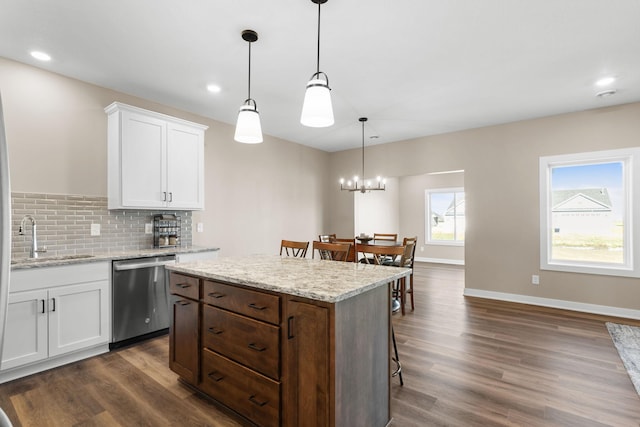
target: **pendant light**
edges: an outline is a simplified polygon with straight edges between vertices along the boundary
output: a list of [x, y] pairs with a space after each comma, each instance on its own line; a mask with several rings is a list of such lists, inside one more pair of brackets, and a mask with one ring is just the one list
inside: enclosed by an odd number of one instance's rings
[[358, 119], [362, 124], [362, 177], [361, 181], [358, 176], [354, 176], [353, 181], [350, 180], [345, 183], [345, 181], [342, 177], [340, 180], [340, 189], [346, 191], [355, 192], [357, 191], [363, 193], [370, 191], [385, 190], [386, 188], [386, 180], [379, 176], [377, 178], [377, 186], [372, 186], [370, 181], [365, 181], [365, 175], [364, 144], [364, 133], [365, 122], [368, 120], [365, 116]]
[[258, 34], [252, 30], [244, 30], [242, 33], [242, 38], [249, 43], [248, 82], [248, 96], [239, 110], [234, 138], [238, 142], [251, 144], [262, 143], [263, 139], [259, 114], [256, 102], [251, 97], [251, 44], [258, 40]]
[[314, 3], [318, 5], [317, 57], [317, 69], [307, 84], [300, 122], [305, 126], [312, 127], [327, 127], [334, 124], [334, 120], [328, 76], [323, 72], [321, 72], [319, 67], [320, 55], [320, 6], [328, 0], [310, 0]]

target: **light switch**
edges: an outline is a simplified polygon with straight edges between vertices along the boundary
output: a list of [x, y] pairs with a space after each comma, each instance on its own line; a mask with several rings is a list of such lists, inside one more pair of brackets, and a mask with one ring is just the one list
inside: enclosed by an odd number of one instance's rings
[[100, 224], [91, 224], [90, 235], [93, 236], [99, 236], [100, 234]]
[[203, 223], [197, 223], [197, 232], [203, 232]]
[[145, 234], [152, 234], [152, 223], [145, 223]]

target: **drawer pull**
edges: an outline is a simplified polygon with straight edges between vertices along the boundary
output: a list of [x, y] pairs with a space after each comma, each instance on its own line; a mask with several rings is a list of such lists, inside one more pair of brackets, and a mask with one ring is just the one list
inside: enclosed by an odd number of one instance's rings
[[181, 284], [180, 283], [176, 285], [178, 287], [182, 289], [185, 289], [191, 287], [191, 284], [187, 283]]
[[266, 347], [261, 347], [255, 344], [256, 343], [251, 343], [247, 346], [251, 349], [256, 351], [261, 352], [266, 350]]
[[224, 332], [223, 330], [217, 329], [213, 327], [209, 327], [208, 330], [209, 333], [216, 334], [216, 335], [220, 334]]
[[269, 402], [268, 400], [260, 401], [256, 399], [256, 395], [251, 395], [253, 396], [250, 396], [249, 400], [256, 405], [260, 406], [261, 407], [265, 405]]
[[224, 379], [225, 377], [221, 373], [217, 371], [213, 371], [207, 375], [208, 377], [217, 382], [218, 382]]
[[185, 306], [190, 304], [190, 302], [186, 300], [181, 300], [177, 302], [179, 303], [178, 304], [182, 305], [180, 306]]
[[247, 306], [253, 309], [261, 311], [267, 309], [267, 306], [259, 306], [253, 303], [251, 303]]
[[213, 292], [208, 294], [209, 297], [216, 298], [216, 299], [221, 298], [226, 296], [225, 294], [217, 292]]

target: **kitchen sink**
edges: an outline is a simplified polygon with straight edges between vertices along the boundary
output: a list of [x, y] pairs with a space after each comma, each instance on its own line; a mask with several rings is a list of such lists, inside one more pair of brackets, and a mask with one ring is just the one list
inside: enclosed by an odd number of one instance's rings
[[32, 258], [25, 258], [13, 260], [12, 259], [11, 264], [26, 263], [40, 262], [53, 261], [60, 261], [80, 259], [93, 258], [95, 255], [81, 254], [75, 255], [69, 255], [59, 256]]

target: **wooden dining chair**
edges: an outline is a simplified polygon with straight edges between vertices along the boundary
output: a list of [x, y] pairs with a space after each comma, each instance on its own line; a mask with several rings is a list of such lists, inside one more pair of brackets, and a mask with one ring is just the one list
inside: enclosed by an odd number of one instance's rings
[[297, 257], [302, 258], [306, 257], [307, 250], [309, 245], [309, 242], [282, 240], [281, 242], [280, 255], [283, 256], [283, 249], [286, 256]]
[[356, 262], [356, 242], [354, 238], [335, 238], [335, 243], [348, 243], [351, 245], [347, 259], [348, 262]]
[[[400, 257], [404, 254], [405, 250], [404, 246], [386, 246], [363, 244], [357, 244], [356, 253], [361, 253], [367, 264], [371, 263], [379, 265], [383, 264], [385, 259], [389, 257]], [[392, 325], [392, 340], [394, 353], [393, 362], [395, 362], [396, 366], [395, 370], [391, 373], [391, 376], [399, 376], [401, 386], [404, 384], [402, 374], [402, 365], [401, 365], [398, 353], [394, 330]], [[394, 292], [394, 287], [392, 284], [392, 292]]]
[[313, 247], [312, 258], [314, 258], [316, 251], [317, 251], [321, 259], [325, 260], [340, 261], [348, 261], [348, 257], [351, 247], [351, 243], [337, 243], [323, 242], [313, 241]]
[[[411, 298], [411, 310], [414, 311], [415, 307], [413, 293], [413, 267], [417, 237], [413, 238], [407, 238], [403, 239], [404, 247], [404, 251], [400, 259], [393, 264], [395, 266], [412, 269], [408, 280], [404, 277], [398, 281], [398, 287], [397, 289], [400, 301], [402, 315], [405, 315], [405, 309], [407, 294], [410, 294]], [[407, 282], [409, 286], [407, 288]]]
[[394, 242], [398, 240], [397, 237], [399, 235], [395, 234], [378, 233], [374, 233], [373, 239], [374, 241], [379, 240], [390, 241], [394, 241]]
[[318, 238], [319, 241], [328, 243], [333, 242], [336, 240], [336, 234], [326, 234], [322, 235], [319, 235]]

